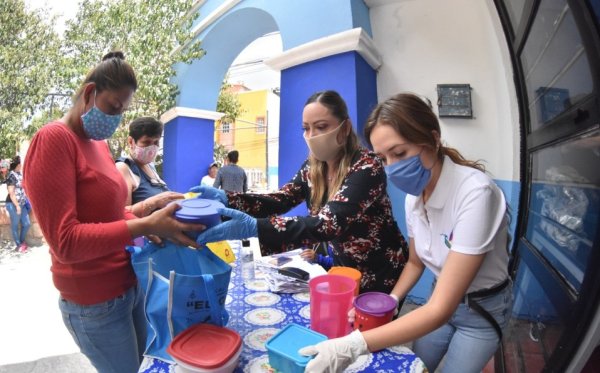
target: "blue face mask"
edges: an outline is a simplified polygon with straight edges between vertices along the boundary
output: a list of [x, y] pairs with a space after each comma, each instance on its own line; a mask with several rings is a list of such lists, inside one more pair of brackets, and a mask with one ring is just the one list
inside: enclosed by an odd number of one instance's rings
[[401, 160], [384, 168], [389, 182], [406, 193], [417, 196], [421, 194], [431, 178], [431, 171], [423, 166], [420, 157], [420, 153], [407, 159]]
[[96, 92], [94, 92], [94, 106], [87, 112], [81, 116], [81, 118], [83, 125], [83, 130], [88, 137], [94, 140], [103, 140], [109, 138], [113, 135], [122, 119], [122, 114], [112, 115], [104, 114], [95, 104]]

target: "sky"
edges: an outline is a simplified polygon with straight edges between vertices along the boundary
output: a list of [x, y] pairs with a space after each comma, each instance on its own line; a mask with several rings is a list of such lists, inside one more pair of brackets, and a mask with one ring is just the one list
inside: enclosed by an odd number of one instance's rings
[[[257, 39], [242, 51], [233, 62], [229, 74], [229, 81], [232, 85], [240, 83], [253, 90], [272, 89], [280, 87], [280, 72], [272, 70], [262, 62], [265, 60], [282, 52], [282, 45], [281, 38], [279, 33], [271, 33]], [[57, 31], [62, 34], [65, 28], [65, 21], [75, 17], [79, 4], [80, 0], [25, 0], [25, 4], [31, 9], [40, 9], [44, 8], [49, 9], [51, 15], [56, 15], [59, 17], [55, 26]]]

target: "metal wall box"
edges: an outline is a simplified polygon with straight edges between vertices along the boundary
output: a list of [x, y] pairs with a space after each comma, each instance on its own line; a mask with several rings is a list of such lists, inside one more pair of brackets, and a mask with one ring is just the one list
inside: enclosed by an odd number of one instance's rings
[[438, 102], [437, 100], [439, 117], [450, 117], [471, 118], [473, 117], [471, 96], [471, 88], [469, 84], [437, 84]]

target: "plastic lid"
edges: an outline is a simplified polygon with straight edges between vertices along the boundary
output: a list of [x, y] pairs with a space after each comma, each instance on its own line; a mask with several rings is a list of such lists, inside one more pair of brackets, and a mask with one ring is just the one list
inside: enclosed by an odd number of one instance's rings
[[301, 355], [297, 352], [300, 348], [316, 344], [323, 341], [327, 340], [327, 336], [307, 328], [294, 323], [290, 323], [269, 339], [265, 345], [268, 351], [275, 352], [300, 365], [306, 365], [311, 358], [312, 357]]
[[167, 348], [167, 352], [175, 359], [191, 366], [207, 369], [214, 369], [225, 365], [237, 352], [241, 347], [241, 338], [238, 333], [228, 328], [202, 323], [190, 327], [175, 337]]
[[334, 274], [346, 276], [351, 278], [357, 281], [360, 280], [362, 275], [360, 271], [356, 269], [351, 267], [337, 266], [332, 266], [328, 272], [330, 274]]
[[362, 312], [374, 315], [382, 315], [392, 310], [397, 306], [396, 301], [392, 297], [385, 293], [377, 292], [368, 292], [362, 294], [355, 298], [354, 303], [354, 307], [358, 308]]
[[175, 201], [182, 207], [174, 213], [177, 219], [184, 220], [195, 221], [204, 217], [218, 215], [217, 209], [226, 207], [220, 202], [207, 199], [196, 198], [192, 199], [186, 199]]

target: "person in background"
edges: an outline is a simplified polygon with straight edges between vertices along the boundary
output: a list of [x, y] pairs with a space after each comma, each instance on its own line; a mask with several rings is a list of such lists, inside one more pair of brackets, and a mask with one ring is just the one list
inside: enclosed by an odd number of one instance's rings
[[184, 198], [183, 194], [169, 191], [167, 184], [161, 179], [156, 170], [154, 163], [159, 147], [159, 143], [163, 130], [163, 123], [153, 117], [141, 117], [132, 121], [129, 126], [129, 132], [127, 143], [130, 157], [121, 157], [116, 160], [116, 167], [121, 173], [127, 185], [128, 192], [126, 203], [137, 217], [143, 217], [158, 209], [162, 208], [174, 200]]
[[9, 170], [10, 161], [5, 159], [1, 159], [3, 160], [0, 160], [0, 184], [4, 183], [6, 180]]
[[22, 253], [26, 252], [28, 248], [26, 241], [27, 234], [31, 225], [29, 214], [30, 210], [30, 204], [23, 188], [23, 180], [21, 160], [19, 156], [15, 156], [10, 163], [10, 171], [6, 180], [7, 188], [8, 192], [6, 200], [6, 209], [8, 210], [11, 222], [11, 233], [17, 250]]
[[427, 267], [434, 273], [436, 283], [431, 296], [426, 304], [383, 326], [363, 332], [355, 331], [344, 337], [327, 341], [301, 349], [298, 353], [317, 356], [307, 364], [306, 372], [340, 372], [360, 356], [370, 352], [412, 341], [415, 354], [421, 358], [430, 372], [434, 372], [445, 355], [445, 362], [441, 372], [479, 373], [493, 356], [502, 338], [502, 330], [507, 326], [511, 313], [512, 301], [511, 282], [508, 276], [508, 217], [505, 199], [502, 192], [485, 172], [481, 163], [467, 160], [456, 150], [442, 144], [440, 124], [430, 106], [414, 94], [398, 94], [378, 105], [370, 115], [365, 130], [365, 136], [385, 162], [388, 181], [407, 193], [405, 206], [409, 240], [409, 260], [392, 292], [396, 297], [403, 298], [417, 282]]
[[[313, 245], [313, 248], [303, 250], [300, 255], [303, 259], [312, 263], [318, 264], [326, 270], [330, 270], [333, 265], [333, 247], [324, 241], [323, 243]], [[318, 252], [322, 251], [323, 253]]]
[[214, 186], [216, 178], [217, 173], [219, 169], [219, 167], [217, 162], [212, 162], [208, 168], [208, 174], [204, 176], [201, 180], [201, 181], [200, 185], [213, 186]]
[[143, 218], [139, 218], [125, 210], [128, 193], [127, 185], [116, 167], [105, 139], [110, 138], [120, 123], [123, 112], [128, 108], [137, 87], [135, 74], [121, 52], [110, 52], [88, 74], [73, 98], [73, 104], [65, 116], [42, 127], [32, 139], [24, 172], [25, 188], [30, 198], [44, 236], [50, 247], [53, 282], [59, 291], [59, 305], [65, 325], [82, 352], [100, 373], [129, 373], [138, 371], [146, 341], [146, 323], [143, 306], [143, 295], [130, 262], [130, 257], [124, 246], [131, 244], [133, 237], [154, 234], [184, 245], [199, 246], [182, 232], [203, 230], [203, 225], [180, 223], [173, 216], [178, 204], [172, 204]]
[[[357, 268], [362, 274], [360, 292], [377, 291], [389, 293], [393, 288], [408, 258], [408, 247], [392, 215], [391, 204], [386, 191], [386, 175], [380, 158], [360, 145], [351, 123], [346, 104], [336, 91], [322, 91], [314, 94], [308, 99], [303, 109], [302, 128], [310, 154], [295, 176], [277, 192], [266, 194], [232, 193], [201, 186], [192, 188], [204, 198], [218, 199], [231, 209], [224, 209], [223, 214], [233, 219], [209, 229], [199, 235], [196, 241], [200, 244], [228, 239], [239, 239], [258, 236], [263, 254], [270, 254], [284, 251], [292, 247], [310, 246], [328, 240], [333, 246], [333, 265]], [[310, 212], [308, 216], [283, 217], [274, 215], [284, 213], [305, 201]]]
[[237, 165], [239, 157], [239, 153], [236, 149], [227, 153], [227, 164], [218, 170], [213, 186], [216, 188], [220, 188], [228, 192], [237, 192], [244, 193], [248, 190], [246, 173], [242, 168]]

